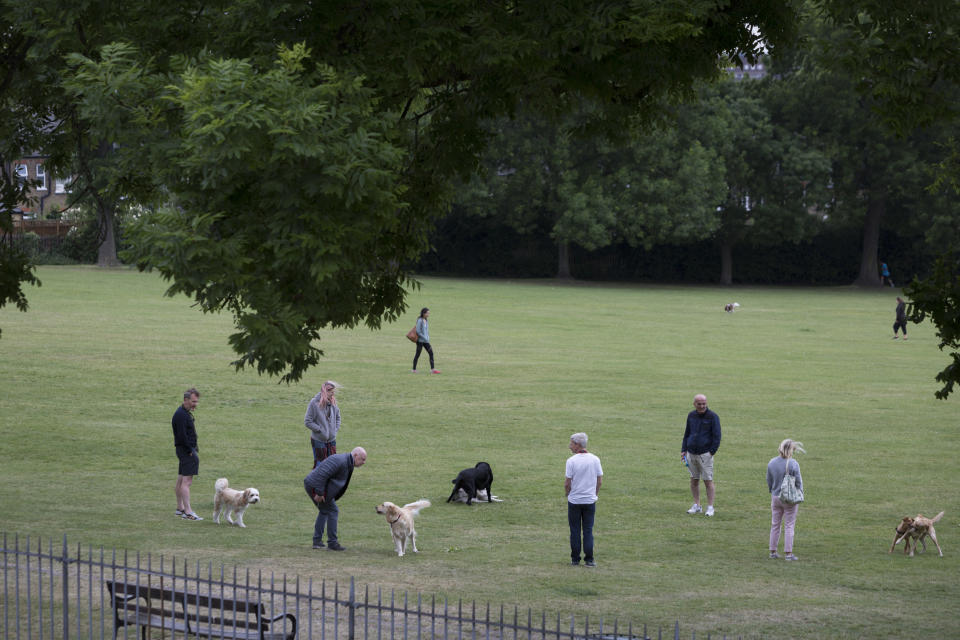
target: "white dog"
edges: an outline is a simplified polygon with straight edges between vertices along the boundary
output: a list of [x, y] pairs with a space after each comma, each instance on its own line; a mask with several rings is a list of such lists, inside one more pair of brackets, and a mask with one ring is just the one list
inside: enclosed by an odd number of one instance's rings
[[414, 526], [414, 518], [422, 508], [432, 506], [428, 500], [423, 499], [400, 507], [390, 502], [384, 502], [376, 507], [376, 512], [385, 516], [391, 528], [391, 532], [398, 556], [402, 557], [406, 551], [407, 541], [411, 543], [413, 552], [418, 553], [416, 545], [416, 532]]
[[[259, 491], [255, 488], [248, 488], [242, 491], [231, 489], [226, 478], [219, 478], [215, 484], [214, 511], [214, 521], [220, 525], [220, 517], [223, 513], [228, 523], [244, 528], [243, 517], [245, 511], [249, 505], [260, 501]], [[230, 518], [232, 513], [237, 515], [236, 521]]]
[[741, 305], [737, 302], [732, 302], [734, 303], [729, 303], [725, 304], [724, 308], [726, 312], [731, 313], [737, 310], [740, 306]]

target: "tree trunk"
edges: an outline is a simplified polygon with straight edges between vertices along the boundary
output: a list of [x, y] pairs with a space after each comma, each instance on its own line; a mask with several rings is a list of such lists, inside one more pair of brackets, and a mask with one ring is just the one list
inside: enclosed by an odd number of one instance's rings
[[98, 249], [98, 258], [97, 265], [101, 267], [112, 267], [119, 266], [120, 262], [117, 256], [116, 242], [114, 231], [114, 204], [98, 199], [97, 204], [99, 218], [100, 234], [101, 242]]
[[720, 284], [728, 286], [732, 284], [732, 243], [728, 240], [721, 240], [720, 250], [721, 256], [721, 265]]
[[866, 215], [864, 223], [862, 242], [862, 250], [859, 274], [853, 284], [859, 287], [879, 287], [881, 283], [878, 268], [879, 235], [881, 222], [885, 211], [885, 200], [883, 196], [871, 192], [868, 201]]
[[572, 278], [570, 266], [569, 249], [569, 244], [564, 241], [558, 242], [558, 258], [557, 279], [570, 279]]

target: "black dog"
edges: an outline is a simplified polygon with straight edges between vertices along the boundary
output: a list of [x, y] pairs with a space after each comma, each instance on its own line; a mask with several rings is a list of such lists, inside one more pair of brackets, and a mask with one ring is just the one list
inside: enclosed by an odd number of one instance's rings
[[486, 490], [488, 499], [488, 502], [492, 502], [492, 493], [491, 489], [493, 478], [491, 467], [487, 462], [478, 462], [475, 467], [462, 470], [452, 482], [454, 486], [453, 490], [447, 502], [455, 501], [458, 491], [462, 488], [467, 495], [467, 504], [471, 505], [473, 499], [476, 499], [478, 490]]

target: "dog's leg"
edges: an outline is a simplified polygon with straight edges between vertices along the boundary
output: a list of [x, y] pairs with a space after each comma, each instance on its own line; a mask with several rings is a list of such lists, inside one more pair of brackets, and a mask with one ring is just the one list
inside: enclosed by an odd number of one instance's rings
[[938, 551], [940, 557], [943, 557], [942, 550], [936, 537], [935, 531], [932, 525], [929, 529], [929, 535], [937, 547]]
[[226, 511], [225, 516], [228, 523], [232, 525], [236, 522], [230, 517], [234, 514], [234, 509], [233, 505], [229, 505]]
[[394, 539], [398, 556], [399, 557], [403, 557], [405, 550], [405, 540], [400, 537], [394, 536]]
[[409, 537], [412, 545], [412, 550], [414, 553], [418, 553], [418, 549], [417, 549], [415, 541], [416, 539], [416, 534], [415, 530], [411, 531], [411, 532]]
[[237, 517], [236, 523], [239, 527], [244, 528], [245, 528], [245, 524], [243, 522], [243, 517], [245, 509], [241, 509], [238, 514], [238, 519]]

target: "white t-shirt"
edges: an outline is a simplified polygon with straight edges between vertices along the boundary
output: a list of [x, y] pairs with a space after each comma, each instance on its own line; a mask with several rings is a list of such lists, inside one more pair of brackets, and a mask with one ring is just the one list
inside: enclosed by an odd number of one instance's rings
[[584, 452], [572, 455], [566, 462], [566, 470], [565, 477], [571, 480], [571, 489], [567, 497], [569, 503], [576, 504], [591, 504], [597, 502], [597, 477], [604, 475], [599, 458], [592, 453]]

